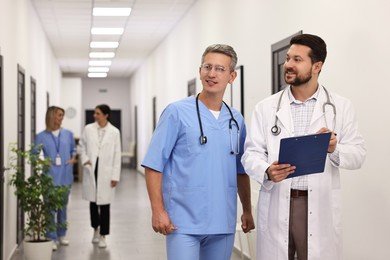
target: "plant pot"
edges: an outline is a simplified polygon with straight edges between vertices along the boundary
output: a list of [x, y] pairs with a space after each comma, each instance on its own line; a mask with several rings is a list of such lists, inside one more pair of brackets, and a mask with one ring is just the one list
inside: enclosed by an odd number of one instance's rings
[[52, 255], [52, 251], [53, 241], [49, 240], [47, 241], [38, 242], [34, 241], [23, 241], [24, 253], [24, 259], [27, 260], [51, 260]]

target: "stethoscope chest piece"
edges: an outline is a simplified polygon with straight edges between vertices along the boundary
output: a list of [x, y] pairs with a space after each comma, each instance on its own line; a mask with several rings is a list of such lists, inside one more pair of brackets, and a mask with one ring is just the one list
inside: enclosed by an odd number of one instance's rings
[[274, 125], [271, 129], [271, 133], [276, 136], [280, 134], [281, 133], [281, 129], [278, 125]]
[[200, 138], [200, 144], [202, 145], [207, 143], [207, 137], [203, 135], [201, 135]]

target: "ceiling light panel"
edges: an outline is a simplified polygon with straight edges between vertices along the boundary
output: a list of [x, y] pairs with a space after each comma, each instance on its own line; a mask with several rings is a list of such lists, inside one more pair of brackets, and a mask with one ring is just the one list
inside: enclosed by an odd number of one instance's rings
[[96, 35], [122, 35], [124, 31], [124, 28], [97, 28], [95, 27], [91, 29], [91, 34]]
[[89, 55], [90, 58], [113, 58], [115, 57], [115, 53], [113, 52], [90, 52]]
[[94, 17], [92, 18], [93, 20], [92, 27], [98, 27], [96, 28], [103, 27], [109, 27], [113, 28], [118, 27], [123, 27], [125, 26], [128, 19], [128, 17]]
[[109, 72], [109, 68], [107, 67], [89, 67], [88, 70], [88, 72], [94, 73], [95, 72], [105, 72], [105, 73]]
[[131, 8], [93, 8], [93, 16], [129, 16], [131, 11]]
[[89, 66], [111, 66], [112, 62], [111, 60], [90, 60], [89, 62]]
[[88, 73], [88, 77], [91, 78], [103, 78], [107, 77], [107, 73]]
[[119, 46], [119, 42], [108, 42], [104, 41], [100, 42], [94, 41], [90, 43], [90, 47], [93, 48], [117, 48]]

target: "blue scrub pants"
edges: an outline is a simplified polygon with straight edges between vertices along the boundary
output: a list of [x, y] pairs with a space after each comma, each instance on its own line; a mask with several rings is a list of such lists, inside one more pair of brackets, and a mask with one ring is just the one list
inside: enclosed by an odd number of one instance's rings
[[168, 260], [230, 260], [233, 248], [234, 242], [234, 234], [201, 235], [196, 235], [180, 234], [174, 233], [176, 234], [170, 234], [166, 236], [166, 240], [167, 256]]
[[50, 240], [56, 241], [58, 238], [66, 235], [67, 227], [66, 228], [67, 218], [67, 206], [69, 199], [70, 189], [70, 185], [68, 188], [68, 192], [66, 196], [66, 205], [64, 208], [60, 209], [56, 212], [53, 212], [51, 219], [52, 224], [53, 223], [62, 224], [63, 226], [64, 227], [59, 227], [54, 231], [48, 231], [46, 235], [47, 235], [47, 238], [52, 239]]

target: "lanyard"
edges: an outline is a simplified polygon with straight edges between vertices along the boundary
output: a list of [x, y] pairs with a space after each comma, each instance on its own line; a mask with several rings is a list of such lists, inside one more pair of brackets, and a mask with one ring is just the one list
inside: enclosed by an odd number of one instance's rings
[[59, 154], [60, 146], [60, 142], [61, 130], [60, 130], [57, 138], [58, 140], [58, 144], [56, 141], [55, 137], [53, 133], [51, 133], [52, 138], [56, 148], [57, 155]]

